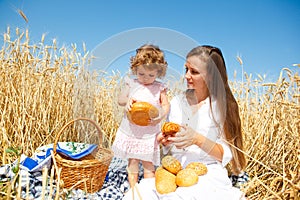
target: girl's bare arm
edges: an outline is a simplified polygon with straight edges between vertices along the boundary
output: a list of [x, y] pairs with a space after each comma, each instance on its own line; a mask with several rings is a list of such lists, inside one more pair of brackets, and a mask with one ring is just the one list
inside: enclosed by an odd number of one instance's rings
[[160, 98], [162, 110], [161, 117], [163, 119], [167, 116], [170, 110], [170, 106], [167, 95], [166, 92], [167, 94], [166, 90], [163, 90], [161, 93]]
[[127, 102], [128, 102], [129, 94], [129, 87], [126, 83], [125, 85], [122, 89], [121, 92], [118, 97], [118, 104], [121, 106], [126, 106]]

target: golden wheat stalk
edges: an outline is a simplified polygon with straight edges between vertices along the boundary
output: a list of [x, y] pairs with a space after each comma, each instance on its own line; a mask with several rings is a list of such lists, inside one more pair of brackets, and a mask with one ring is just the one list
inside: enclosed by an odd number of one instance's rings
[[26, 22], [27, 24], [28, 22], [28, 18], [27, 17], [22, 10], [19, 9], [17, 10], [18, 12]]

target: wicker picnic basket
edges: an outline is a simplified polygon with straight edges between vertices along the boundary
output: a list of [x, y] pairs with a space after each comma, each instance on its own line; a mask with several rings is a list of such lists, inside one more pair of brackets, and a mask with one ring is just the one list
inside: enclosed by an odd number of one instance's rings
[[[53, 147], [53, 151], [57, 168], [62, 168], [59, 176], [63, 183], [64, 188], [80, 189], [89, 193], [93, 193], [98, 191], [102, 188], [113, 154], [111, 150], [106, 148], [102, 148], [102, 132], [100, 127], [93, 120], [85, 118], [78, 118], [69, 122], [65, 125], [61, 129], [56, 136], [55, 141]], [[91, 123], [96, 127], [99, 134], [99, 143], [98, 147], [94, 151], [94, 152], [77, 160], [72, 159], [69, 157], [64, 156], [60, 154], [56, 151], [58, 141], [61, 135], [66, 128], [73, 123], [80, 120], [87, 121]]]

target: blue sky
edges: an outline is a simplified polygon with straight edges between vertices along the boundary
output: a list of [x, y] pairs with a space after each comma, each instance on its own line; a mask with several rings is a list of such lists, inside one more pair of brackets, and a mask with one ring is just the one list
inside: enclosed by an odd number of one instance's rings
[[[17, 27], [21, 29], [29, 29], [31, 42], [39, 42], [41, 37], [45, 32], [49, 45], [54, 37], [60, 46], [69, 46], [75, 42], [80, 50], [83, 41], [90, 52], [96, 52], [99, 48], [107, 46], [105, 50], [101, 50], [101, 56], [109, 58], [109, 53], [113, 52], [119, 55], [114, 55], [109, 63], [112, 69], [127, 69], [130, 55], [134, 54], [134, 49], [146, 42], [158, 45], [167, 52], [166, 56], [170, 67], [181, 73], [184, 61], [184, 56], [188, 48], [198, 44], [208, 44], [219, 47], [223, 52], [227, 66], [227, 71], [231, 79], [235, 70], [241, 75], [241, 67], [236, 58], [237, 54], [242, 58], [244, 71], [248, 73], [265, 75], [270, 78], [278, 77], [280, 70], [286, 66], [299, 72], [299, 68], [291, 65], [300, 62], [300, 1], [294, 0], [246, 0], [242, 1], [232, 0], [225, 1], [217, 0], [212, 1], [190, 0], [181, 1], [177, 0], [153, 1], [131, 0], [124, 1], [120, 0], [88, 0], [84, 1], [74, 0], [0, 0], [0, 32], [2, 36], [8, 25], [13, 30]], [[22, 10], [28, 19], [28, 23], [18, 14], [17, 9]], [[170, 37], [161, 35], [170, 33]], [[129, 37], [119, 38], [123, 35]], [[124, 48], [121, 52], [117, 50]], [[156, 29], [159, 34], [155, 34]]]

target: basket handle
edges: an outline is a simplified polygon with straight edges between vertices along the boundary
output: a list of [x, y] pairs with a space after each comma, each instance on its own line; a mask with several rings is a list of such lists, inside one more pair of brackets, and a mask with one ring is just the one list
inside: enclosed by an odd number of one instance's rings
[[61, 128], [61, 129], [56, 136], [53, 146], [53, 152], [55, 156], [56, 152], [57, 145], [59, 138], [64, 130], [71, 124], [77, 121], [84, 120], [82, 121], [87, 121], [91, 123], [95, 126], [99, 133], [99, 137], [100, 141], [99, 146], [102, 147], [102, 140], [103, 140], [102, 138], [103, 134], [102, 136], [102, 131], [101, 129], [96, 122], [88, 118], [84, 118], [80, 117], [81, 118], [77, 118], [70, 121]]

